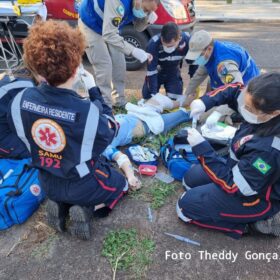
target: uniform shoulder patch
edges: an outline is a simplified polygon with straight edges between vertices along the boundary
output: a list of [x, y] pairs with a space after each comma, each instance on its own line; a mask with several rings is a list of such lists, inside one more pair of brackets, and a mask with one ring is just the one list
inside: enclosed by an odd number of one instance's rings
[[257, 159], [253, 164], [254, 167], [260, 172], [264, 175], [269, 172], [269, 171], [271, 168], [271, 166], [263, 160], [261, 158], [257, 158]]
[[232, 74], [227, 74], [223, 79], [223, 81], [225, 84], [229, 84], [233, 82], [234, 80], [234, 76]]
[[113, 26], [118, 27], [119, 27], [120, 23], [121, 23], [122, 19], [121, 17], [114, 17], [112, 20], [112, 22]]
[[160, 36], [158, 35], [154, 35], [152, 38], [153, 41], [156, 42], [160, 39]]
[[249, 135], [242, 137], [242, 138], [233, 144], [233, 148], [235, 152], [237, 152], [241, 146], [245, 144], [247, 142], [251, 140], [254, 136], [255, 135]]
[[183, 44], [179, 44], [178, 48], [179, 50], [183, 50], [186, 46], [186, 42], [181, 43]]
[[221, 76], [226, 76], [228, 74], [228, 70], [225, 65], [224, 63], [220, 63], [217, 68], [218, 74]]
[[117, 13], [122, 17], [124, 16], [125, 12], [124, 6], [121, 4], [116, 8]]

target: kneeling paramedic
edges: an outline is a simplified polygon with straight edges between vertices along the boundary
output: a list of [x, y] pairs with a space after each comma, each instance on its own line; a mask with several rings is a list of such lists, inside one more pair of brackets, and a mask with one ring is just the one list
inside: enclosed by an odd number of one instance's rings
[[[169, 22], [163, 26], [160, 34], [153, 37], [149, 42], [146, 51], [151, 54], [153, 58], [147, 65], [147, 72], [142, 91], [142, 95], [144, 99], [148, 99], [159, 92], [161, 85], [164, 85], [165, 90], [168, 97], [175, 99], [182, 97], [183, 89], [183, 83], [181, 75], [181, 69], [183, 61], [189, 49], [189, 34], [180, 31], [178, 25], [172, 22]], [[189, 65], [189, 74], [191, 78], [194, 74], [197, 66], [193, 65]]]
[[186, 191], [179, 199], [177, 205], [178, 216], [187, 223], [192, 223], [205, 228], [214, 229], [224, 232], [235, 238], [241, 237], [243, 233], [249, 230], [280, 236], [280, 172], [280, 105], [279, 101], [280, 87], [280, 73], [273, 72], [262, 75], [251, 80], [246, 88], [239, 83], [226, 86], [223, 90], [214, 91], [191, 103], [191, 116], [197, 116], [217, 105], [227, 104], [242, 115], [245, 120], [233, 138], [230, 148], [230, 154], [228, 158], [224, 158], [217, 155], [211, 146], [196, 129], [189, 129], [188, 140], [192, 147], [194, 153], [201, 163], [192, 167], [184, 176], [183, 183]]
[[85, 83], [89, 90], [90, 100], [82, 97], [72, 90], [85, 47], [84, 37], [77, 29], [73, 29], [66, 23], [50, 21], [32, 27], [28, 36], [24, 43], [24, 60], [28, 68], [38, 75], [44, 77], [47, 82], [36, 88], [29, 88], [20, 92], [12, 102], [9, 116], [10, 124], [14, 127], [17, 134], [26, 145], [31, 154], [33, 165], [39, 169], [39, 176], [41, 184], [49, 199], [47, 206], [47, 220], [57, 231], [63, 231], [68, 213], [70, 217], [69, 228], [71, 234], [83, 239], [89, 239], [91, 234], [90, 219], [93, 211], [100, 207], [108, 212], [112, 209], [128, 189], [125, 178], [101, 159], [100, 155], [111, 142], [117, 132], [117, 125], [112, 117], [111, 109], [104, 102], [92, 76], [88, 76]]
[[4, 77], [0, 81], [0, 158], [9, 158], [18, 159], [27, 158], [31, 156], [26, 146], [18, 136], [18, 135], [11, 130], [8, 123], [7, 116], [9, 104], [19, 92], [26, 88], [35, 86], [35, 82], [31, 74], [26, 68], [20, 68], [15, 70], [11, 73], [9, 75], [5, 73]]
[[241, 46], [233, 42], [226, 42], [213, 39], [210, 33], [204, 30], [200, 30], [192, 34], [189, 44], [189, 50], [186, 56], [186, 60], [193, 61], [193, 64], [198, 65], [198, 68], [191, 80], [187, 88], [185, 93], [188, 97], [188, 101], [192, 101], [195, 97], [195, 90], [209, 75], [210, 79], [210, 87], [208, 91], [216, 89], [224, 85], [235, 83], [241, 83], [246, 86], [251, 79], [261, 74], [260, 71], [250, 54]]

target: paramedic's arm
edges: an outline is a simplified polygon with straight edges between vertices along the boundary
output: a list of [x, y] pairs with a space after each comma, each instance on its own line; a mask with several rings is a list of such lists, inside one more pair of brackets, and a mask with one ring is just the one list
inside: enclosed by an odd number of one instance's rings
[[[225, 163], [224, 159], [218, 156], [211, 146], [207, 141], [205, 141], [191, 148], [198, 158], [204, 170], [209, 176], [213, 182], [219, 186], [227, 193], [232, 195], [237, 194], [243, 196], [251, 196], [260, 193], [274, 183], [280, 178], [279, 170], [276, 168], [280, 165], [279, 152], [275, 148], [270, 151], [251, 150], [251, 153], [244, 154], [236, 164], [235, 166], [231, 167]], [[257, 163], [260, 158], [265, 162], [266, 168], [259, 167]]]
[[185, 92], [185, 96], [186, 94], [187, 98], [189, 101], [188, 103], [192, 103], [190, 102], [195, 98], [196, 94], [196, 89], [199, 85], [203, 83], [204, 80], [208, 77], [208, 73], [206, 68], [203, 66], [199, 66], [195, 72], [193, 76], [190, 80], [189, 84]]
[[103, 98], [99, 88], [96, 86], [94, 87], [92, 87], [89, 91], [90, 100], [93, 102], [96, 102], [98, 100], [101, 105], [102, 110], [99, 111], [103, 112], [101, 113], [107, 115], [111, 117], [113, 117], [113, 113], [111, 108], [106, 104]]
[[111, 0], [109, 1], [105, 1], [104, 14], [103, 26], [102, 35], [106, 43], [113, 45], [113, 46], [126, 55], [131, 55], [132, 52], [135, 47], [124, 40], [124, 39], [119, 33], [119, 25], [122, 19], [122, 17], [118, 11], [118, 8], [122, 5], [120, 1], [118, 0]]
[[148, 16], [144, 17], [146, 18], [140, 19], [135, 18], [133, 22], [133, 25], [136, 31], [138, 32], [142, 32], [148, 27], [149, 23], [148, 21], [149, 17]]
[[225, 84], [235, 83], [239, 83], [243, 84], [243, 81], [242, 74], [239, 69], [239, 67], [235, 61], [227, 60], [225, 60], [218, 65], [217, 70], [218, 75], [221, 81]]
[[224, 86], [221, 87], [213, 91], [208, 93], [200, 98], [203, 102], [206, 108], [205, 112], [206, 111], [207, 111], [213, 107], [226, 104], [232, 109], [236, 111], [238, 110], [238, 107], [237, 100], [240, 93], [243, 88], [243, 84], [235, 83], [237, 84], [231, 84]]

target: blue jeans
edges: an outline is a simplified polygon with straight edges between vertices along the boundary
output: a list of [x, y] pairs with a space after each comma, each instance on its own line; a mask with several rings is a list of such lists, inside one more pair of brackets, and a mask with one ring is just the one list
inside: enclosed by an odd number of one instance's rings
[[180, 124], [184, 122], [188, 122], [191, 120], [189, 112], [185, 112], [182, 110], [178, 110], [178, 111], [165, 114], [163, 114], [161, 115], [164, 122], [164, 132], [162, 133], [166, 133]]

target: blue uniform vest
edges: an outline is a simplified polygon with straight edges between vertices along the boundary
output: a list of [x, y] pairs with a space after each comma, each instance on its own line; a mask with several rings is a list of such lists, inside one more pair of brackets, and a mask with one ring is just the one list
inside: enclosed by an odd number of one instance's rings
[[245, 85], [253, 78], [260, 74], [259, 70], [251, 56], [249, 55], [245, 49], [237, 44], [230, 42], [224, 42], [214, 41], [214, 50], [212, 56], [208, 62], [205, 66], [207, 69], [211, 82], [211, 88], [214, 89], [224, 85], [219, 76], [217, 71], [218, 65], [222, 62], [226, 60], [231, 60], [236, 62], [243, 77], [243, 81]]
[[[101, 35], [102, 35], [103, 20], [104, 16], [104, 12], [105, 0], [83, 0], [81, 4], [79, 9], [79, 13], [80, 17], [84, 24], [86, 24], [86, 25], [97, 33]], [[124, 14], [122, 18], [122, 20], [119, 27], [120, 28], [132, 22], [134, 18], [133, 14], [132, 9], [133, 0], [120, 0], [120, 2], [123, 6], [124, 10]], [[117, 6], [116, 9], [118, 8]]]

